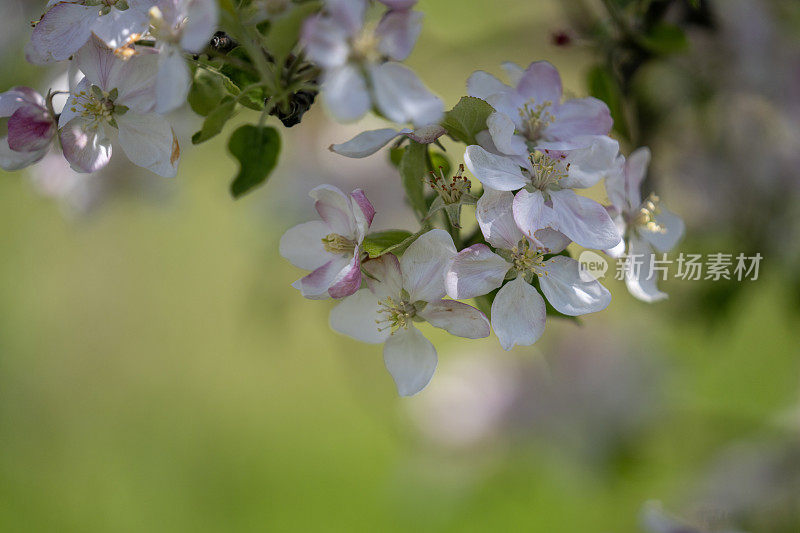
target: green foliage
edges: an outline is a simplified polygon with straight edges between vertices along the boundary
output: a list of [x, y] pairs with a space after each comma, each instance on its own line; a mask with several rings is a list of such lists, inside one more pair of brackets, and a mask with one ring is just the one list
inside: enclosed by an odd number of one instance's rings
[[229, 141], [228, 148], [231, 153], [240, 163], [241, 169], [231, 185], [231, 194], [237, 199], [265, 182], [276, 166], [281, 147], [281, 141], [278, 132], [275, 128], [268, 126], [245, 125], [236, 130], [232, 135]]
[[612, 73], [604, 66], [599, 65], [592, 68], [589, 72], [587, 78], [587, 82], [589, 93], [607, 104], [614, 122], [614, 129], [625, 138], [629, 138], [629, 131], [624, 115], [623, 100], [621, 91]]
[[404, 151], [400, 162], [399, 169], [406, 194], [411, 205], [419, 217], [424, 217], [427, 212], [427, 204], [425, 199], [423, 179], [427, 172], [427, 146], [413, 141], [411, 141]]
[[675, 54], [685, 52], [689, 47], [689, 42], [683, 29], [678, 26], [667, 23], [660, 23], [652, 28], [648, 34], [643, 39], [644, 46], [654, 53], [664, 55]]
[[259, 111], [263, 110], [265, 105], [265, 101], [268, 96], [259, 84], [261, 81], [252, 65], [252, 61], [244, 47], [239, 46], [227, 54], [229, 61], [222, 67], [221, 72], [230, 79], [233, 84], [242, 92], [239, 95], [239, 103], [247, 108]]
[[452, 169], [452, 165], [448, 157], [444, 154], [440, 152], [430, 152], [430, 158], [431, 170], [437, 172], [441, 168], [445, 176], [450, 176]]
[[238, 95], [238, 88], [228, 79], [229, 84], [228, 88], [222, 79], [227, 77], [220, 73], [211, 71], [204, 68], [197, 68], [194, 73], [193, 80], [188, 96], [188, 102], [192, 110], [200, 116], [208, 116], [213, 110], [217, 108], [223, 99], [233, 89]]
[[380, 256], [397, 247], [412, 236], [411, 232], [403, 230], [389, 230], [385, 231], [368, 234], [363, 243], [363, 248], [370, 258], [375, 258]]
[[449, 135], [456, 140], [469, 145], [477, 144], [475, 137], [476, 134], [486, 129], [486, 122], [488, 118], [494, 110], [488, 103], [481, 99], [467, 96], [462, 98], [454, 108], [446, 113], [442, 126], [447, 130]]
[[312, 1], [294, 5], [287, 12], [271, 21], [270, 27], [267, 35], [265, 39], [265, 45], [269, 53], [273, 55], [277, 64], [282, 64], [286, 58], [298, 42], [301, 28], [304, 21], [308, 17], [321, 8], [321, 3], [317, 1]]
[[206, 118], [200, 131], [196, 132], [192, 137], [192, 143], [196, 145], [205, 142], [219, 134], [222, 130], [227, 122], [234, 116], [236, 108], [236, 99], [231, 96], [226, 96], [214, 110], [210, 112]]

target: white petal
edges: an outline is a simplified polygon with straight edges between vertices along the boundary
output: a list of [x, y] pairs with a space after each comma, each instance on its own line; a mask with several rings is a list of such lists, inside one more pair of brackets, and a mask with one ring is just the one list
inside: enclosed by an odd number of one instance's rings
[[535, 231], [545, 228], [552, 224], [551, 210], [545, 206], [545, 200], [543, 194], [538, 190], [530, 191], [523, 189], [518, 192], [514, 197], [512, 207], [513, 217], [519, 230], [529, 238], [533, 239]]
[[666, 299], [668, 295], [657, 288], [658, 276], [653, 273], [651, 267], [652, 249], [648, 243], [633, 234], [630, 239], [628, 252], [629, 260], [624, 271], [626, 285], [631, 295], [644, 302], [651, 303]]
[[328, 290], [343, 277], [345, 273], [350, 272], [351, 259], [347, 256], [333, 255], [329, 261], [306, 276], [295, 282], [292, 286], [298, 289], [305, 298], [312, 299], [327, 299], [331, 296]]
[[189, 0], [187, 3], [187, 18], [181, 32], [181, 47], [190, 52], [197, 53], [202, 51], [206, 46], [212, 37], [217, 28], [218, 24], [219, 14], [216, 0]]
[[508, 158], [489, 153], [480, 146], [473, 145], [467, 147], [464, 158], [465, 163], [471, 172], [484, 185], [500, 191], [510, 191], [520, 189], [529, 182], [518, 165]]
[[477, 309], [469, 305], [452, 300], [441, 300], [428, 303], [419, 315], [435, 327], [443, 329], [456, 336], [471, 339], [486, 338], [490, 333], [490, 327], [489, 322], [485, 315]]
[[421, 32], [424, 15], [420, 11], [403, 10], [388, 12], [381, 21], [376, 32], [381, 38], [379, 48], [384, 55], [395, 61], [403, 61], [408, 58]]
[[330, 228], [323, 221], [313, 221], [300, 224], [288, 230], [281, 238], [279, 248], [281, 256], [290, 261], [294, 266], [307, 270], [315, 270], [332, 259], [332, 254], [326, 251], [322, 242], [323, 238], [330, 234]]
[[0, 94], [0, 117], [9, 117], [21, 107], [32, 106], [44, 108], [45, 104], [44, 98], [31, 88], [19, 86], [21, 87], [15, 87], [4, 93]]
[[66, 60], [75, 53], [89, 40], [92, 26], [97, 19], [98, 11], [97, 7], [85, 6], [65, 2], [56, 5], [47, 11], [43, 17], [35, 26], [31, 38], [31, 43], [26, 54], [29, 61], [38, 64]]
[[447, 272], [445, 278], [446, 289], [449, 296], [456, 299], [468, 299], [487, 294], [491, 291], [501, 286], [506, 275], [511, 266], [506, 260], [493, 252], [485, 244], [476, 244], [463, 250], [456, 255]]
[[182, 52], [174, 47], [169, 47], [159, 55], [159, 66], [156, 84], [156, 94], [157, 102], [155, 111], [160, 114], [165, 114], [183, 105], [186, 101], [191, 83], [190, 72], [183, 58]]
[[113, 7], [108, 14], [100, 16], [92, 26], [93, 33], [109, 47], [113, 49], [120, 48], [137, 40], [147, 31], [149, 24], [149, 18], [147, 13], [137, 9], [131, 8], [121, 11]]
[[64, 155], [73, 170], [80, 173], [92, 173], [106, 166], [110, 160], [112, 151], [110, 142], [102, 131], [95, 128], [91, 128], [85, 120], [76, 117], [61, 129], [60, 138]]
[[530, 64], [521, 77], [517, 86], [517, 91], [525, 100], [532, 100], [538, 104], [549, 102], [555, 105], [560, 103], [562, 92], [562, 86], [560, 76], [557, 70], [553, 65], [546, 61], [539, 61]]
[[435, 371], [438, 360], [435, 348], [424, 336], [419, 330], [412, 326], [407, 329], [400, 329], [388, 338], [384, 346], [384, 361], [387, 368], [394, 380], [401, 396], [411, 396], [421, 391], [430, 381]]
[[6, 138], [0, 138], [0, 168], [9, 171], [16, 171], [27, 167], [41, 160], [49, 152], [49, 147], [35, 152], [18, 152], [10, 149]]
[[513, 62], [505, 62], [501, 65], [511, 85], [515, 87], [518, 85], [521, 79], [525, 72], [525, 70], [517, 64]]
[[555, 309], [564, 314], [572, 316], [576, 316], [599, 311], [605, 309], [611, 301], [611, 293], [596, 280], [584, 281], [580, 275], [580, 265], [576, 260], [563, 256], [556, 256], [543, 263], [547, 274], [539, 278], [541, 290]]
[[132, 163], [163, 177], [173, 177], [177, 174], [177, 170], [180, 158], [180, 149], [177, 138], [169, 123], [162, 117], [154, 113], [142, 115], [135, 113], [129, 112], [124, 115], [116, 117], [119, 127], [119, 140], [120, 146]]
[[521, 156], [527, 156], [528, 152], [528, 148], [524, 138], [515, 134], [516, 127], [513, 121], [504, 114], [495, 112], [491, 114], [487, 121], [487, 125], [494, 144], [498, 150], [505, 154]]
[[613, 123], [608, 106], [602, 101], [592, 97], [568, 100], [562, 104], [554, 107], [551, 112], [556, 119], [545, 129], [544, 136], [552, 140], [568, 140], [581, 135], [608, 135]]
[[638, 227], [639, 234], [644, 238], [657, 250], [661, 252], [666, 252], [671, 250], [683, 236], [685, 228], [684, 223], [682, 219], [661, 205], [660, 211], [656, 216], [656, 221], [663, 231], [651, 231], [644, 227]]
[[327, 12], [338, 25], [352, 35], [362, 28], [364, 21], [367, 4], [366, 0], [326, 0], [325, 7]]
[[535, 288], [528, 283], [520, 276], [503, 286], [497, 294], [492, 306], [492, 326], [503, 348], [508, 351], [515, 345], [529, 346], [535, 343], [543, 334], [546, 321], [546, 306], [542, 297]]
[[409, 292], [412, 302], [419, 301], [434, 301], [442, 298], [446, 293], [444, 283], [445, 273], [456, 252], [452, 238], [446, 231], [439, 229], [434, 229], [421, 236], [409, 246], [400, 259], [400, 265], [403, 276], [403, 287]]
[[384, 342], [389, 337], [389, 330], [379, 331], [377, 322], [380, 318], [378, 312], [379, 306], [377, 298], [369, 289], [362, 289], [351, 296], [344, 298], [330, 313], [330, 327], [336, 331], [366, 343], [377, 344]]
[[363, 263], [363, 269], [367, 274], [366, 279], [367, 285], [372, 292], [376, 295], [380, 301], [388, 297], [398, 298], [403, 288], [403, 277], [401, 271], [399, 260], [392, 254], [386, 254], [376, 259], [368, 260]]
[[469, 78], [467, 82], [468, 95], [486, 100], [490, 96], [499, 93], [510, 91], [511, 87], [503, 83], [493, 75], [483, 71], [475, 71]]
[[352, 158], [363, 158], [375, 153], [403, 133], [390, 128], [382, 129], [362, 132], [352, 139], [344, 143], [330, 146], [330, 150], [341, 155]]
[[330, 111], [337, 120], [344, 122], [354, 121], [366, 114], [370, 107], [370, 99], [366, 83], [359, 69], [350, 63], [330, 71], [326, 74], [323, 86], [323, 96]]
[[632, 208], [637, 209], [642, 202], [641, 193], [641, 185], [647, 173], [651, 158], [651, 153], [648, 147], [641, 147], [630, 154], [625, 162], [624, 173], [624, 187], [627, 199]]
[[573, 190], [565, 189], [550, 193], [553, 204], [553, 211], [558, 230], [578, 244], [584, 247], [594, 249], [610, 249], [617, 245], [621, 239], [616, 227], [605, 208], [594, 200], [578, 195]]
[[443, 102], [429, 91], [412, 70], [405, 66], [394, 62], [389, 62], [369, 69], [372, 82], [376, 106], [385, 117], [397, 123], [404, 123], [411, 122], [416, 128], [439, 122], [443, 116], [444, 106]]
[[[616, 167], [617, 158], [619, 154], [619, 142], [606, 136], [586, 136], [577, 138], [572, 142], [586, 146], [561, 152], [565, 157], [563, 161], [569, 165], [568, 175], [560, 181], [560, 186], [564, 188], [587, 188], [593, 186], [603, 178], [613, 173]], [[542, 143], [536, 147], [548, 154], [551, 148], [558, 151], [559, 143]]]
[[510, 250], [519, 243], [523, 236], [514, 219], [512, 208], [514, 200], [514, 194], [508, 191], [497, 191], [487, 187], [477, 203], [476, 218], [483, 234], [487, 242], [496, 248]]
[[347, 61], [350, 51], [347, 41], [347, 34], [345, 30], [329, 17], [317, 16], [307, 19], [304, 24], [301, 35], [302, 46], [308, 58], [316, 64], [325, 69], [333, 69], [343, 66]]
[[313, 189], [309, 192], [309, 196], [315, 200], [315, 207], [320, 216], [330, 228], [332, 232], [350, 239], [355, 239], [357, 230], [355, 217], [353, 212], [353, 208], [349, 198], [338, 188], [331, 185], [323, 184]]

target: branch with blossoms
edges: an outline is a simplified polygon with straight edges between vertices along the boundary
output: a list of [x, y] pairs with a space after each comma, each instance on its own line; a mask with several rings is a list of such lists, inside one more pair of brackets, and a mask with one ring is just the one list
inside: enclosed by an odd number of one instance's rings
[[[309, 192], [320, 218], [292, 228], [281, 238], [280, 253], [298, 267], [311, 272], [293, 284], [305, 298], [339, 300], [329, 319], [333, 329], [367, 343], [383, 344], [384, 359], [401, 395], [413, 395], [428, 385], [437, 365], [437, 351], [416, 326], [425, 322], [462, 338], [477, 339], [495, 333], [504, 349], [534, 344], [543, 334], [547, 317], [574, 317], [605, 310], [612, 296], [596, 279], [588, 278], [566, 249], [571, 244], [612, 254], [662, 252], [674, 246], [684, 230], [680, 219], [663, 208], [654, 194], [642, 201], [639, 189], [649, 161], [648, 149], [637, 150], [627, 161], [610, 135], [612, 120], [607, 104], [593, 97], [564, 99], [559, 72], [546, 60], [525, 67], [504, 64], [509, 84], [478, 70], [467, 81], [467, 94], [450, 111], [402, 61], [409, 56], [421, 29], [422, 14], [414, 9], [415, 0], [239, 1], [185, 0], [49, 1], [25, 54], [34, 63], [68, 62], [70, 71], [79, 72], [62, 109], [55, 108], [56, 87], [43, 96], [28, 88], [16, 88], [0, 95], [0, 114], [8, 117], [8, 135], [0, 144], [0, 166], [15, 170], [35, 163], [51, 150], [59, 150], [75, 172], [92, 173], [107, 165], [117, 145], [131, 162], [166, 178], [177, 174], [181, 147], [165, 115], [187, 103], [205, 121], [191, 141], [198, 145], [220, 134], [234, 115], [254, 111], [254, 121], [232, 132], [227, 148], [242, 166], [230, 189], [236, 198], [265, 183], [278, 161], [280, 132], [267, 121], [276, 116], [286, 128], [296, 126], [319, 92], [333, 118], [352, 122], [372, 112], [399, 126], [364, 132], [329, 149], [348, 158], [366, 158], [387, 147], [404, 187], [406, 201], [419, 223], [417, 230], [370, 231], [377, 211], [360, 188], [347, 194], [328, 184]], [[644, 270], [628, 271], [625, 280], [632, 295], [652, 302], [664, 297]], [[463, 164], [451, 165], [440, 141], [446, 137], [465, 146]], [[604, 205], [576, 192], [604, 181], [611, 205]], [[475, 206], [477, 230], [465, 233], [462, 206]]]

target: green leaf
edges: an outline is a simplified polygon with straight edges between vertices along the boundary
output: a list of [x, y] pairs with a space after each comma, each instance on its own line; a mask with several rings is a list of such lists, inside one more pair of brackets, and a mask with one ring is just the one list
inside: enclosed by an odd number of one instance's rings
[[629, 138], [629, 133], [624, 115], [621, 90], [613, 76], [607, 69], [599, 65], [590, 70], [587, 77], [587, 82], [590, 95], [601, 100], [607, 104], [614, 122], [614, 129], [625, 138]]
[[662, 23], [657, 25], [643, 38], [643, 42], [646, 47], [656, 54], [665, 55], [680, 53], [685, 52], [689, 47], [689, 42], [683, 29], [675, 25], [666, 23]]
[[452, 169], [451, 163], [448, 157], [442, 153], [438, 152], [433, 152], [430, 154], [432, 170], [438, 174], [440, 167], [443, 172], [445, 177], [449, 177]]
[[228, 148], [230, 152], [239, 162], [241, 166], [240, 171], [231, 185], [231, 193], [234, 198], [238, 198], [266, 182], [269, 176], [276, 166], [281, 147], [281, 140], [277, 130], [269, 126], [246, 125], [237, 129], [232, 135], [229, 141]]
[[363, 243], [363, 248], [367, 253], [370, 258], [375, 258], [384, 254], [387, 250], [396, 246], [412, 236], [411, 232], [403, 230], [389, 230], [378, 232], [367, 235]]
[[270, 26], [268, 34], [265, 39], [265, 44], [267, 49], [275, 58], [276, 64], [283, 64], [285, 59], [296, 45], [298, 41], [303, 22], [311, 15], [321, 9], [321, 3], [316, 1], [312, 1], [295, 5], [286, 13], [272, 20]]
[[405, 148], [399, 147], [397, 148], [392, 148], [388, 151], [390, 164], [391, 163], [395, 168], [399, 168], [403, 155], [405, 152]]
[[223, 129], [225, 125], [235, 114], [236, 100], [231, 96], [227, 96], [222, 101], [214, 110], [210, 112], [206, 118], [200, 131], [196, 132], [192, 137], [192, 143], [196, 145], [205, 142], [219, 134]]
[[451, 110], [446, 113], [442, 125], [448, 132], [451, 137], [468, 145], [478, 144], [475, 138], [476, 134], [486, 129], [486, 122], [488, 118], [494, 111], [491, 105], [481, 99], [473, 97], [462, 97], [456, 106]]
[[420, 217], [424, 217], [427, 212], [427, 205], [425, 199], [423, 179], [427, 172], [427, 146], [413, 141], [411, 141], [405, 150], [401, 159], [399, 169], [406, 195], [411, 205]]
[[[262, 87], [256, 86], [260, 80], [254, 71], [247, 68], [229, 63], [226, 63], [222, 68], [221, 73], [228, 78], [237, 87], [238, 103], [250, 109], [258, 111], [263, 110], [267, 96]], [[244, 47], [239, 46], [230, 51], [227, 56], [237, 59], [244, 65], [252, 65], [252, 61]]]
[[197, 68], [194, 75], [192, 84], [187, 99], [192, 110], [200, 116], [207, 116], [215, 109], [219, 106], [220, 102], [226, 95], [226, 90], [220, 77], [205, 69], [201, 68]]

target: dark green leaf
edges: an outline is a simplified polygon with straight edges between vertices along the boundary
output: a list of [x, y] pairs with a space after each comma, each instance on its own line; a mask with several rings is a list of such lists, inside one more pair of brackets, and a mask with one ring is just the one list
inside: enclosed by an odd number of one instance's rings
[[375, 258], [384, 254], [386, 250], [401, 243], [412, 236], [411, 232], [403, 230], [389, 230], [378, 232], [367, 235], [363, 243], [364, 252], [365, 250], [370, 258]]
[[389, 161], [395, 168], [399, 168], [405, 149], [401, 147], [396, 148], [391, 148], [388, 153], [389, 153]]
[[264, 183], [276, 166], [281, 146], [280, 136], [275, 128], [267, 126], [245, 125], [236, 130], [231, 136], [228, 146], [229, 151], [240, 163], [241, 169], [231, 185], [231, 192], [234, 198], [238, 198]]
[[425, 199], [423, 179], [427, 172], [427, 146], [413, 141], [411, 141], [406, 148], [401, 159], [399, 169], [406, 195], [411, 205], [420, 217], [424, 217], [427, 212], [427, 205]]
[[219, 134], [227, 122], [235, 115], [236, 102], [233, 97], [229, 96], [224, 98], [217, 108], [210, 112], [206, 118], [200, 131], [196, 132], [192, 137], [192, 143], [196, 145], [205, 142]]
[[655, 26], [644, 38], [644, 43], [646, 47], [656, 54], [666, 55], [684, 52], [688, 49], [689, 45], [685, 32], [679, 27], [675, 25], [666, 23], [662, 23]]
[[195, 72], [192, 84], [188, 96], [188, 102], [192, 110], [200, 116], [207, 116], [215, 109], [219, 106], [220, 102], [226, 95], [226, 90], [220, 77], [211, 72], [203, 68], [198, 68]]
[[476, 134], [486, 129], [486, 122], [488, 118], [494, 110], [488, 103], [481, 99], [473, 97], [462, 97], [456, 106], [451, 110], [447, 112], [441, 125], [448, 131], [449, 135], [455, 139], [468, 145], [478, 144], [475, 138]]
[[432, 170], [438, 173], [440, 168], [441, 168], [445, 176], [445, 177], [449, 177], [452, 170], [452, 166], [448, 157], [442, 153], [438, 152], [432, 152], [430, 155], [431, 160]]
[[233, 58], [240, 60], [241, 65], [234, 65], [226, 62], [221, 71], [240, 91], [238, 103], [248, 108], [258, 111], [262, 110], [265, 104], [265, 100], [267, 96], [262, 88], [258, 86], [252, 87], [260, 81], [255, 71], [247, 66], [252, 66], [252, 62], [244, 47], [240, 46], [232, 50], [227, 56]]

